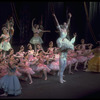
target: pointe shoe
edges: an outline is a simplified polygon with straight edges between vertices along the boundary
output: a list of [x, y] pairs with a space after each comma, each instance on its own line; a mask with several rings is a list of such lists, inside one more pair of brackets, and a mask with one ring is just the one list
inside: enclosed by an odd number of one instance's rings
[[66, 82], [66, 80], [60, 79], [60, 83], [62, 83]]
[[63, 82], [66, 82], [66, 80], [63, 80]]
[[73, 72], [69, 72], [69, 74], [73, 74]]
[[75, 69], [73, 70], [78, 71], [78, 69]]
[[47, 80], [47, 78], [44, 79]]
[[89, 72], [89, 71], [90, 70], [86, 69], [82, 71]]
[[65, 81], [61, 80], [60, 79], [60, 83], [63, 83]]
[[28, 83], [30, 84], [34, 83], [32, 82]]

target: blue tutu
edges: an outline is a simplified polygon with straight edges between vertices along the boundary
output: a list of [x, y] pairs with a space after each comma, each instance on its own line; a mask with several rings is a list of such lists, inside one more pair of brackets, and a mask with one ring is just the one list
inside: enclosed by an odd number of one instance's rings
[[11, 95], [15, 95], [16, 96], [21, 94], [21, 90], [22, 88], [18, 79], [16, 75], [6, 75], [0, 79], [0, 89], [3, 89], [7, 94]]

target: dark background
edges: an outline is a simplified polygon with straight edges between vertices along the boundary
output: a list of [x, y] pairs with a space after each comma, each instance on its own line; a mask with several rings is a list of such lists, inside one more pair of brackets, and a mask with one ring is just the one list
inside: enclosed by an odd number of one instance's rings
[[[28, 1], [6, 1], [5, 2], [1, 1], [0, 4], [0, 34], [2, 34], [1, 27], [2, 29], [2, 26], [10, 16], [13, 16], [14, 18], [15, 23], [14, 27], [15, 31], [12, 42], [12, 44], [16, 45], [19, 44], [27, 44], [32, 37], [33, 35], [31, 27], [31, 23], [33, 18], [37, 18], [36, 19], [35, 23], [39, 23], [42, 14], [43, 18], [43, 25], [45, 30], [51, 30], [51, 32], [49, 33], [44, 33], [43, 37], [42, 38], [44, 42], [43, 46], [48, 46], [48, 44], [51, 40], [55, 43], [53, 44], [56, 45], [56, 40], [58, 37], [59, 36], [58, 33], [54, 32], [56, 29], [53, 17], [52, 16], [51, 10], [53, 6], [56, 15], [60, 24], [67, 20], [68, 16], [67, 17], [68, 12], [70, 12], [72, 13], [72, 17], [70, 27], [70, 36], [72, 39], [74, 31], [75, 32], [77, 32], [77, 36], [76, 43], [74, 44], [78, 44], [82, 38], [84, 38], [86, 43], [91, 43], [95, 44], [95, 42], [89, 30], [88, 23], [87, 25], [86, 15], [84, 7], [84, 2], [48, 2], [44, 1], [40, 2]], [[94, 33], [97, 40], [100, 40], [100, 28], [99, 30], [100, 24], [100, 20], [99, 22], [100, 14], [100, 3], [98, 2], [94, 2], [92, 3], [97, 3], [97, 8], [96, 12], [90, 21]], [[86, 2], [88, 11], [89, 13], [90, 3], [90, 2]], [[91, 12], [95, 12], [94, 10]], [[92, 5], [93, 7], [95, 6], [93, 5]]]

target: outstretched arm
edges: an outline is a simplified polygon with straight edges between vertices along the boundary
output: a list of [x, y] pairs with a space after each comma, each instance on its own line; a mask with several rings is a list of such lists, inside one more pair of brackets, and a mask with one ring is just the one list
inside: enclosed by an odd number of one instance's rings
[[56, 22], [57, 26], [59, 26], [59, 23], [55, 14], [54, 12], [53, 14], [52, 14]]
[[67, 27], [69, 27], [72, 15], [70, 12], [68, 15], [69, 17], [67, 23]]
[[35, 17], [32, 21], [32, 30], [34, 33], [35, 29], [33, 24], [34, 24]]
[[32, 20], [32, 29], [35, 27], [33, 26], [35, 18]]
[[52, 16], [53, 15], [57, 25], [57, 29], [59, 30], [60, 33], [62, 31], [59, 23], [55, 14], [53, 12]]

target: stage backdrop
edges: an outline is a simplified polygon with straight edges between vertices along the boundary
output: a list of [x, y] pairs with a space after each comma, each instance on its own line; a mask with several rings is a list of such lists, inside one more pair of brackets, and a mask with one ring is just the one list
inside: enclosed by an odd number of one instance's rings
[[[53, 17], [52, 16], [52, 11], [54, 11], [57, 17], [60, 24], [63, 24], [64, 21], [67, 21], [69, 11], [70, 12], [72, 13], [72, 17], [70, 27], [70, 36], [72, 39], [74, 31], [75, 32], [77, 32], [78, 37], [77, 35], [76, 44], [79, 43], [80, 43], [80, 39], [84, 38], [86, 41], [87, 44], [89, 42], [94, 43], [93, 37], [92, 36], [89, 30], [88, 23], [87, 25], [86, 15], [84, 7], [84, 2], [37, 2], [27, 1], [13, 2], [7, 1], [9, 2], [2, 2], [4, 1], [0, 2], [0, 34], [2, 34], [1, 27], [2, 29], [2, 26], [10, 16], [13, 16], [14, 18], [15, 24], [14, 26], [15, 32], [13, 37], [12, 44], [27, 44], [33, 35], [31, 24], [33, 18], [36, 18], [35, 23], [40, 23], [41, 15], [43, 18], [43, 25], [45, 30], [51, 30], [51, 32], [49, 33], [44, 33], [42, 38], [44, 42], [43, 46], [48, 46], [48, 44], [51, 40], [55, 43], [53, 44], [56, 45], [56, 40], [59, 36], [59, 34], [55, 32], [56, 30], [56, 28]], [[100, 28], [99, 30], [100, 22], [100, 3], [98, 2], [86, 2], [87, 8], [87, 9], [89, 13], [90, 24], [91, 24], [97, 40], [100, 40]]]

